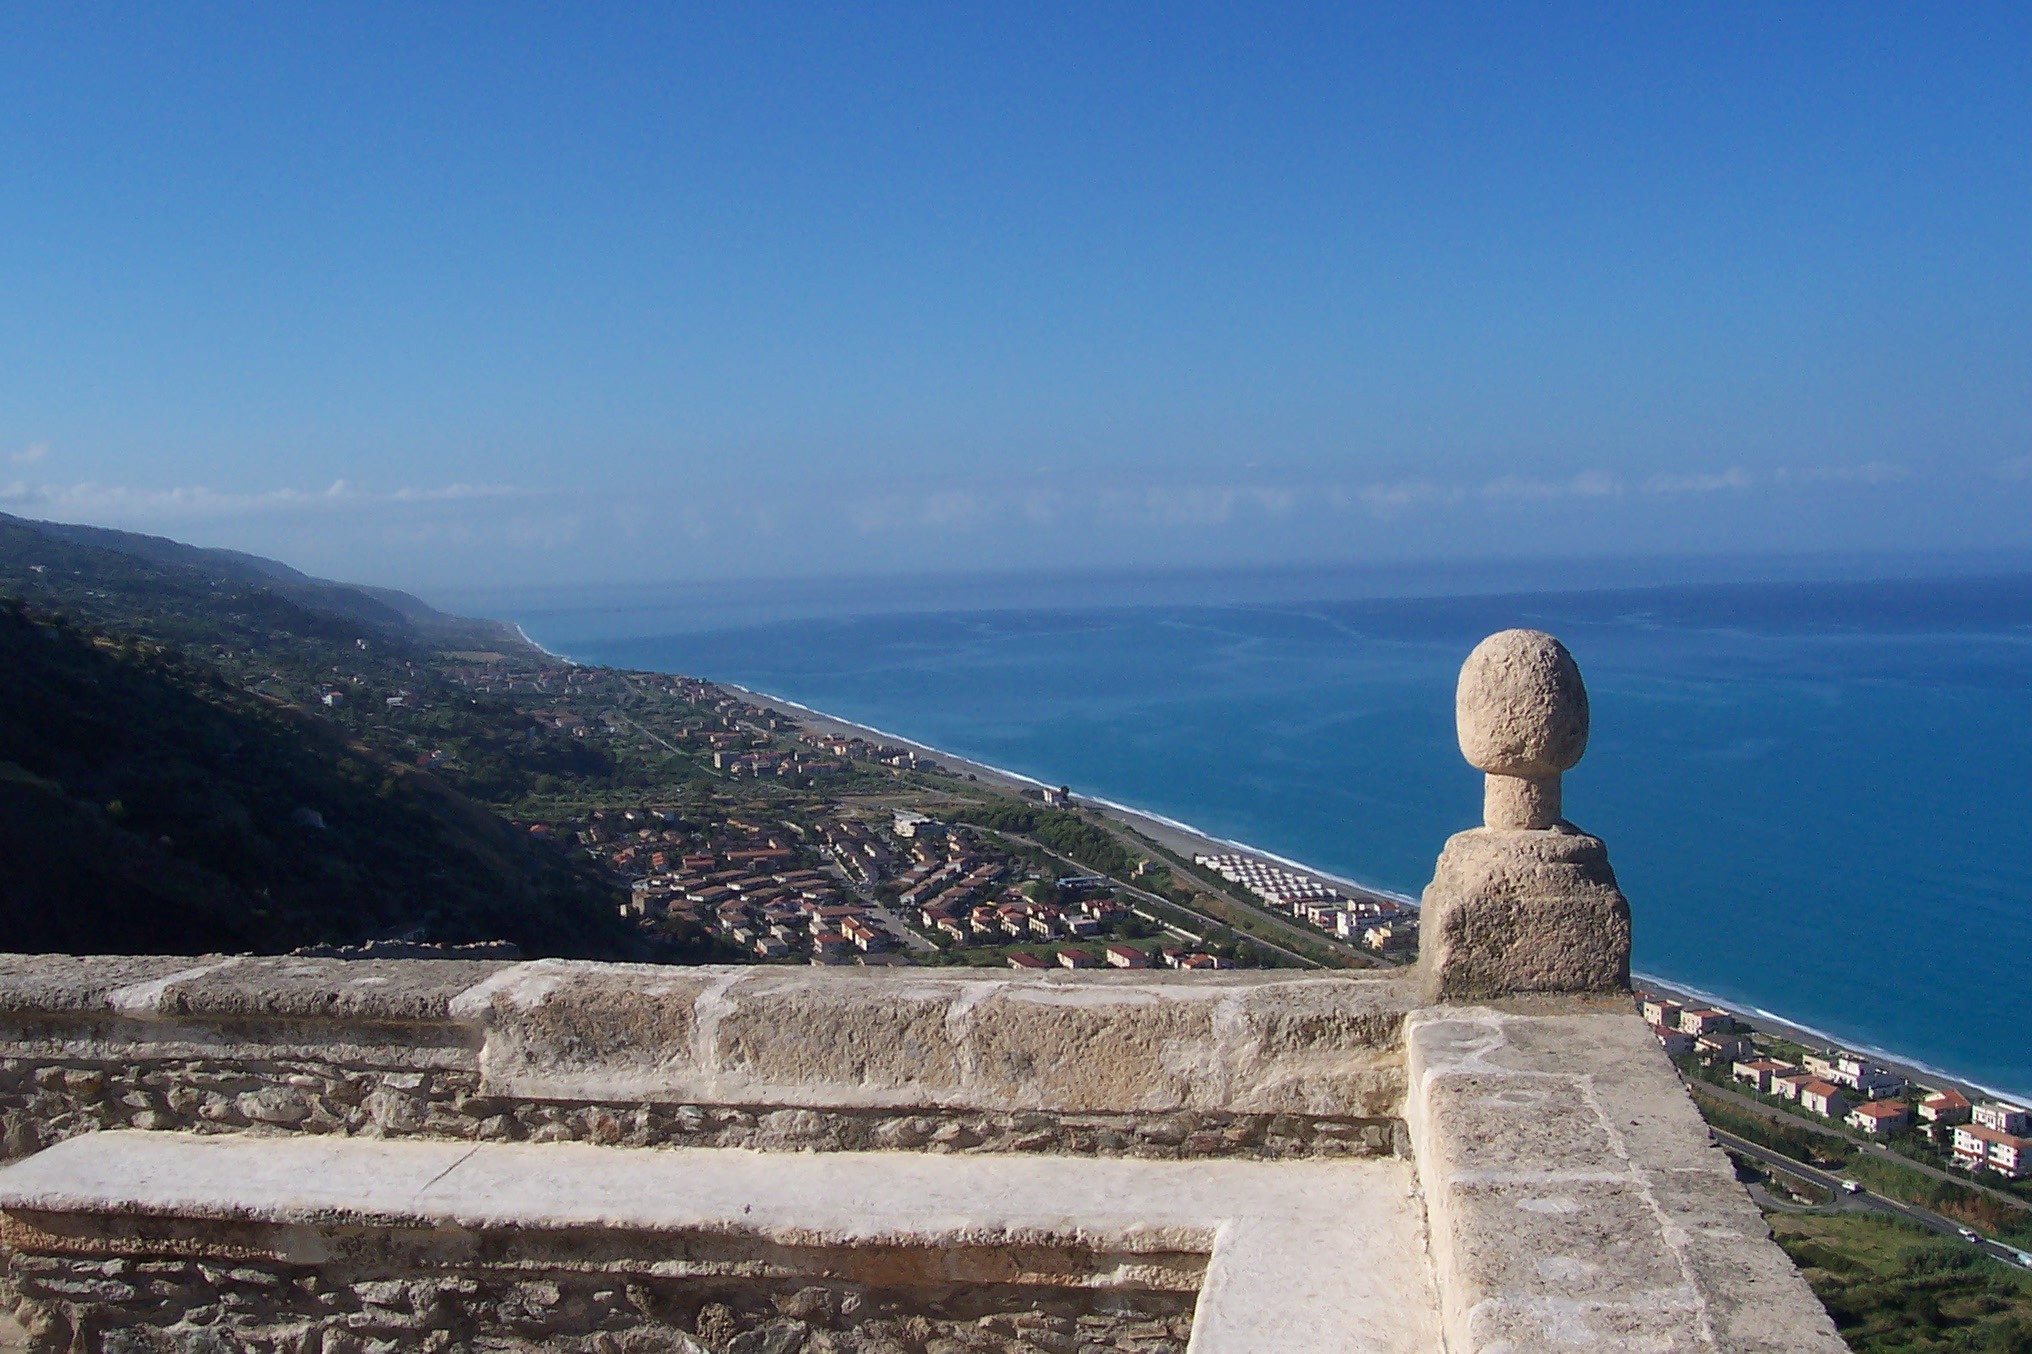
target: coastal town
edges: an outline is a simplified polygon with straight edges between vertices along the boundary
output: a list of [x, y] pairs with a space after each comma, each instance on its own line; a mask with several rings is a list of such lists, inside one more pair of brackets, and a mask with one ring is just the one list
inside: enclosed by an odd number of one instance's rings
[[[485, 697], [512, 701], [532, 740], [565, 740], [614, 758], [655, 764], [628, 793], [530, 804], [515, 815], [533, 837], [591, 858], [628, 892], [620, 911], [652, 946], [722, 962], [871, 966], [952, 965], [1199, 972], [1282, 964], [1405, 962], [1415, 954], [1416, 911], [1393, 899], [1366, 896], [1249, 855], [1174, 857], [1086, 811], [1062, 787], [990, 787], [918, 750], [844, 728], [811, 726], [794, 714], [700, 679], [492, 658], [445, 668], [450, 683]], [[456, 749], [416, 744], [416, 766], [454, 778], [464, 769]], [[430, 702], [406, 691], [383, 701], [377, 719], [426, 718]], [[1293, 949], [1314, 931], [1334, 948]], [[1236, 909], [1261, 909], [1236, 928]], [[1280, 923], [1295, 936], [1288, 945], [1275, 940]]]
[[1668, 1055], [1688, 1070], [1757, 1098], [1764, 1105], [1872, 1141], [1901, 1147], [1916, 1159], [2002, 1184], [2032, 1178], [2032, 1109], [1997, 1099], [1974, 1099], [1953, 1086], [1924, 1084], [1865, 1055], [1842, 1049], [1815, 1049], [1774, 1033], [1754, 1030], [1731, 1012], [1640, 991], [1637, 1008]]

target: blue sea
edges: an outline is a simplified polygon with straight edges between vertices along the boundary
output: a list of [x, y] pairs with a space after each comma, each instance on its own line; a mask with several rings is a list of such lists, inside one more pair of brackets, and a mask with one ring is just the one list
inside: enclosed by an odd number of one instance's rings
[[1460, 659], [1487, 632], [1524, 625], [1559, 634], [1577, 657], [1592, 693], [1593, 742], [1565, 785], [1568, 818], [1604, 838], [1633, 909], [1638, 970], [1998, 1089], [2032, 1094], [2032, 573], [1878, 581], [1736, 583], [1426, 597], [1354, 595], [1379, 588], [1295, 577], [1119, 579], [1097, 587], [962, 580], [913, 588], [629, 589], [486, 599], [546, 647], [582, 661], [692, 674], [747, 686], [994, 765], [1157, 813], [1357, 881], [1416, 896], [1446, 836], [1478, 820], [1479, 782], [1454, 745], [1450, 703]]

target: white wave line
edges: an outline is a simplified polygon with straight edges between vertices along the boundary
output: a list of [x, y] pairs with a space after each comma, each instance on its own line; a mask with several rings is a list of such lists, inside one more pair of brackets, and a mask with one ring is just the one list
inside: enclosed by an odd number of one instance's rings
[[[1216, 844], [1222, 845], [1361, 892], [1418, 907], [1419, 900], [1402, 893], [1366, 884], [1245, 843], [1202, 830], [1193, 824], [1148, 810], [1094, 795], [1076, 795], [1078, 799], [1150, 821]], [[1032, 776], [944, 750], [873, 726], [826, 712], [773, 693], [722, 684], [827, 720], [863, 730], [953, 762], [961, 763], [1040, 788], [1057, 788]]]
[[524, 641], [544, 655], [574, 667], [582, 665], [572, 658], [547, 648], [532, 638], [519, 622], [509, 622]]
[[1781, 1024], [1841, 1049], [1860, 1053], [1905, 1066], [1922, 1073], [1970, 1087], [1994, 1098], [2020, 1103], [2032, 1098], [2025, 1092], [1991, 1086], [1945, 1068], [1873, 1044], [1849, 1039], [1835, 1032], [1814, 1026], [1764, 1008], [1733, 1000], [1668, 977], [1632, 970], [1632, 978], [1665, 987], [1720, 1009], [1731, 1010], [1751, 1017]]

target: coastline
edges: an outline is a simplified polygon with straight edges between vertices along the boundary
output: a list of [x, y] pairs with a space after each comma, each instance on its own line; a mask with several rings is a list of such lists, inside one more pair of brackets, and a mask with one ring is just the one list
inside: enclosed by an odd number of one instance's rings
[[[2031, 1095], [1981, 1083], [1929, 1063], [1789, 1019], [1775, 1012], [1726, 999], [1675, 979], [1633, 971], [1633, 984], [1729, 1012], [1744, 1024], [1813, 1047], [1840, 1048], [1871, 1056], [1914, 1082], [1954, 1088], [1974, 1098], [1992, 1098], [2024, 1103]], [[1100, 810], [1170, 850], [1190, 858], [1199, 854], [1241, 853], [1329, 881], [1362, 896], [1418, 904], [1417, 899], [1364, 884], [1248, 844], [1219, 836], [1171, 818], [1099, 797], [1074, 794], [1074, 798]], [[757, 704], [794, 717], [815, 731], [867, 738], [911, 749], [957, 771], [1011, 792], [1046, 788], [1046, 782], [1024, 774], [967, 758], [883, 729], [839, 717], [781, 696], [718, 680], [714, 683]]]
[[[1794, 1020], [1764, 1008], [1725, 998], [1684, 982], [1654, 974], [1632, 972], [1635, 985], [1729, 1012], [1749, 1027], [1813, 1047], [1842, 1048], [1871, 1056], [1918, 1083], [1955, 1088], [1974, 1097], [2003, 1099], [2019, 1103], [2032, 1102], [2032, 1093], [1989, 1085], [1921, 1060]], [[1365, 884], [1249, 844], [1213, 834], [1182, 821], [1097, 796], [1073, 796], [1188, 860], [1199, 854], [1241, 854], [1320, 878], [1360, 896], [1417, 904], [1417, 899]], [[1048, 783], [1025, 774], [964, 757], [902, 735], [830, 714], [789, 698], [715, 679], [714, 684], [763, 706], [789, 715], [817, 731], [867, 738], [911, 749], [955, 771], [1011, 793], [1046, 788]], [[510, 623], [535, 648], [562, 663], [581, 667], [579, 661], [548, 649], [529, 637], [518, 623]]]
[[1633, 971], [1633, 987], [1727, 1012], [1745, 1025], [1814, 1048], [1840, 1049], [1869, 1056], [1914, 1083], [1954, 1089], [1973, 1099], [1998, 1099], [2022, 1105], [2032, 1099], [2030, 1094], [1973, 1080], [1948, 1070], [1866, 1042], [1845, 1039], [1834, 1032], [1796, 1022], [1763, 1008], [1745, 1005], [1671, 979]]
[[[1246, 843], [1211, 834], [1188, 823], [1097, 796], [1074, 794], [1073, 799], [1099, 810], [1169, 850], [1190, 859], [1201, 854], [1245, 854], [1340, 886], [1358, 897], [1395, 901], [1417, 906], [1419, 900], [1340, 876]], [[793, 716], [816, 731], [868, 738], [908, 748], [957, 771], [1011, 792], [1049, 788], [1045, 782], [1024, 774], [963, 757], [892, 732], [831, 715], [788, 698], [726, 682], [714, 683], [759, 705]]]

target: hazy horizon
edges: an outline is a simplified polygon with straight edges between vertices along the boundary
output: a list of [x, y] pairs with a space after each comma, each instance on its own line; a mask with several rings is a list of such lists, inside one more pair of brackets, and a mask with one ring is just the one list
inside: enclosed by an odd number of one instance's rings
[[608, 613], [620, 628], [635, 632], [653, 614], [673, 633], [828, 617], [1042, 610], [1083, 611], [1140, 607], [1297, 605], [1315, 603], [1667, 593], [1674, 590], [1742, 586], [1899, 584], [2032, 577], [2032, 551], [1920, 553], [1526, 558], [1412, 561], [1378, 565], [1340, 563], [1218, 568], [1040, 569], [693, 580], [612, 580], [581, 583], [449, 587], [420, 590], [426, 602], [457, 614], [503, 619]]
[[2032, 518], [2032, 13], [2010, 9], [1422, 5], [1394, 11], [1040, 8], [1020, 16], [905, 5], [773, 15], [451, 6], [365, 13], [334, 6], [29, 11], [0, 50], [1, 115], [0, 511], [140, 530], [277, 557], [321, 575], [420, 589], [996, 570], [1334, 567], [1503, 558], [1752, 556], [2027, 549]]

